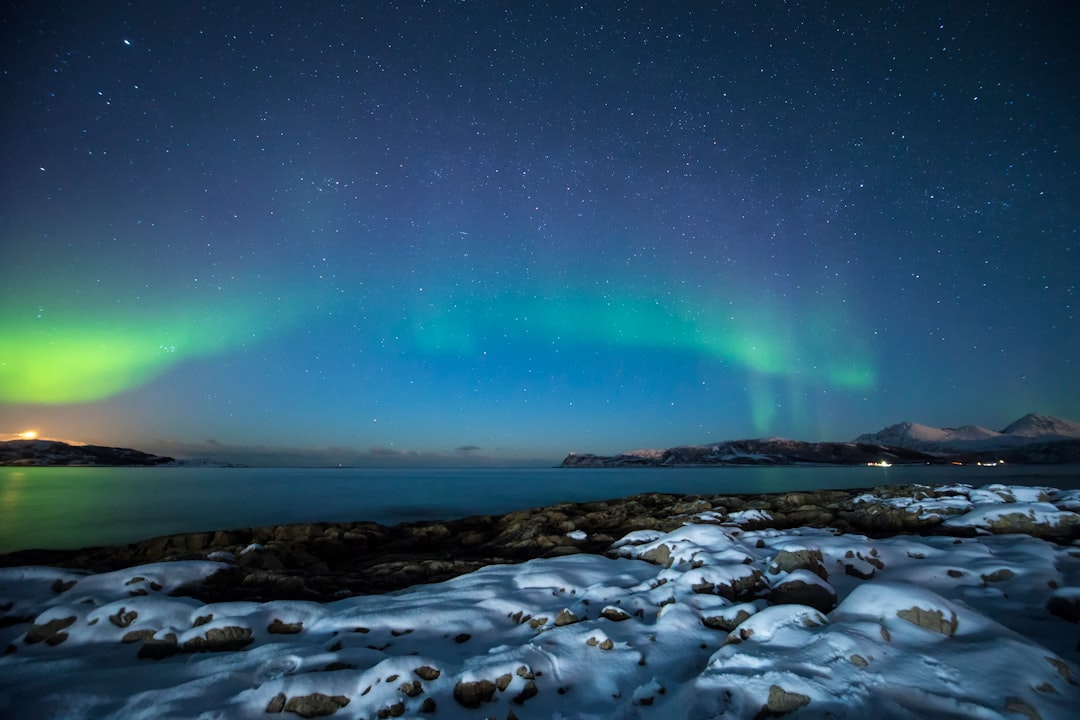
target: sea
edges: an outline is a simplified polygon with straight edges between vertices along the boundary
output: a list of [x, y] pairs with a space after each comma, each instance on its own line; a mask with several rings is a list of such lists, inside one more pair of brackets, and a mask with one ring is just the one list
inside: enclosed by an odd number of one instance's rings
[[258, 468], [169, 467], [145, 468], [80, 467], [0, 467], [0, 554], [31, 548], [66, 549], [127, 543], [169, 534], [295, 523], [369, 521], [390, 525], [403, 522], [446, 520], [474, 515], [503, 514], [515, 510], [561, 503], [611, 499], [647, 492], [689, 494], [768, 493], [802, 490], [860, 488], [896, 484], [969, 484], [977, 487], [994, 483], [1080, 489], [1080, 466], [1000, 466], [992, 467], [966, 466], [824, 467], [812, 466], [579, 469], [555, 468], [462, 469]]

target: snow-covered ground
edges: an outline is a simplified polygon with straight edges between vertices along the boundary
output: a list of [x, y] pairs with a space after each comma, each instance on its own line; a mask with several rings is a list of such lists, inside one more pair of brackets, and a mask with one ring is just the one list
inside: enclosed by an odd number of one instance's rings
[[214, 603], [169, 595], [176, 588], [206, 578], [223, 566], [217, 562], [161, 563], [90, 576], [44, 566], [0, 570], [0, 718], [255, 718], [330, 715], [336, 718], [432, 717], [451, 718], [757, 718], [782, 716], [824, 718], [1075, 718], [1080, 707], [1080, 626], [1066, 618], [1080, 606], [1080, 545], [1055, 543], [1023, 534], [989, 534], [985, 530], [1011, 514], [1037, 524], [1061, 526], [1077, 522], [1080, 493], [998, 486], [980, 489], [960, 487], [947, 499], [900, 499], [892, 503], [914, 513], [948, 515], [950, 527], [974, 527], [981, 533], [970, 538], [905, 536], [877, 539], [810, 528], [781, 531], [767, 529], [768, 515], [756, 511], [727, 516], [709, 511], [671, 533], [636, 531], [614, 543], [613, 557], [578, 555], [491, 567], [453, 580], [386, 595], [347, 598], [327, 605], [295, 601]]

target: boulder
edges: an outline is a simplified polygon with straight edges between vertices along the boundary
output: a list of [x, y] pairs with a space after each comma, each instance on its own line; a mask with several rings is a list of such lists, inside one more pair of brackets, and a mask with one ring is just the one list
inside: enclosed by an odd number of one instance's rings
[[485, 679], [475, 681], [459, 681], [455, 686], [453, 693], [454, 699], [461, 705], [470, 709], [477, 709], [484, 703], [491, 701], [496, 690], [495, 682]]
[[313, 693], [309, 695], [292, 697], [287, 700], [284, 706], [285, 711], [294, 713], [304, 718], [308, 718], [331, 715], [341, 708], [349, 704], [350, 700], [346, 696], [340, 695], [330, 696], [320, 693]]
[[941, 609], [928, 610], [917, 606], [913, 607], [897, 611], [897, 616], [917, 626], [948, 636], [955, 635], [958, 623], [956, 612], [950, 612], [947, 618]]
[[828, 580], [828, 572], [824, 566], [822, 552], [817, 548], [805, 548], [796, 550], [781, 550], [768, 566], [768, 573], [773, 576], [783, 572], [790, 572], [797, 569], [804, 569], [814, 573], [823, 580]]
[[756, 717], [761, 718], [779, 716], [794, 712], [810, 703], [810, 697], [799, 693], [789, 692], [777, 685], [771, 685], [766, 705]]
[[800, 569], [791, 572], [779, 583], [772, 588], [769, 597], [771, 604], [787, 604], [806, 605], [824, 613], [830, 612], [837, 605], [837, 593], [832, 586], [807, 570]]

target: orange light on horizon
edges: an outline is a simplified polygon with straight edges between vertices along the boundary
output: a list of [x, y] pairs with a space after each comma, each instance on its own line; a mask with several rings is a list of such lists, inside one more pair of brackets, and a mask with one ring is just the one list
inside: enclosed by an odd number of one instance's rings
[[31, 430], [19, 433], [19, 438], [27, 440], [33, 440], [38, 438], [38, 432], [35, 430]]

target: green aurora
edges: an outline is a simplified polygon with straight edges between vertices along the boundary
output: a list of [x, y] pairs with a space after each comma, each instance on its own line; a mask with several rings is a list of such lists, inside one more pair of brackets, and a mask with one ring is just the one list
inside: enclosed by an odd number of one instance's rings
[[206, 308], [190, 307], [183, 311], [151, 318], [146, 313], [122, 320], [115, 318], [106, 320], [75, 314], [59, 319], [28, 316], [0, 318], [0, 402], [53, 405], [91, 402], [108, 398], [146, 383], [160, 376], [182, 361], [217, 354], [243, 345], [257, 336], [251, 329], [256, 326], [250, 313], [226, 310], [222, 307]]

